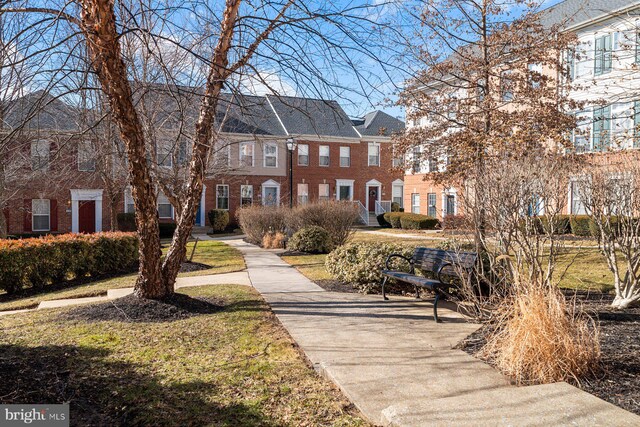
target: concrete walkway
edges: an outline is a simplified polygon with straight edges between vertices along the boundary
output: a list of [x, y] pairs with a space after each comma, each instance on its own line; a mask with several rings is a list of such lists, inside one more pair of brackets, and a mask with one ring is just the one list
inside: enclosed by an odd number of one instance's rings
[[241, 250], [244, 255], [252, 285], [262, 294], [282, 323], [320, 373], [334, 381], [371, 422], [387, 426], [466, 425], [473, 426], [521, 425], [584, 426], [640, 426], [639, 417], [565, 383], [524, 387], [513, 386], [508, 379], [488, 365], [452, 347], [479, 326], [467, 323], [458, 313], [442, 307], [441, 313], [444, 323], [436, 324], [431, 317], [431, 304], [397, 296], [386, 302], [378, 296], [326, 292], [281, 260], [275, 253], [235, 239], [224, 242]]

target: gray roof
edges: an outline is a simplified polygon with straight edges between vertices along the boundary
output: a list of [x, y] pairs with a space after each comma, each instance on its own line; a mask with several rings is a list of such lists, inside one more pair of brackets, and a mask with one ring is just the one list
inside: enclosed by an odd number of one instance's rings
[[351, 120], [336, 101], [307, 98], [265, 95], [289, 135], [315, 135], [359, 138], [358, 134], [353, 127]]
[[404, 122], [382, 111], [377, 110], [367, 114], [362, 120], [354, 120], [354, 125], [359, 133], [364, 136], [389, 136], [394, 133], [402, 131], [405, 127]]
[[20, 129], [33, 131], [38, 130], [78, 131], [81, 117], [80, 111], [57, 98], [42, 91], [36, 91], [15, 100], [4, 102], [4, 127], [13, 130]]
[[541, 12], [541, 23], [546, 26], [556, 25], [560, 25], [564, 28], [568, 28], [590, 22], [595, 19], [618, 10], [634, 6], [640, 5], [640, 1], [628, 0], [565, 0], [542, 11]]

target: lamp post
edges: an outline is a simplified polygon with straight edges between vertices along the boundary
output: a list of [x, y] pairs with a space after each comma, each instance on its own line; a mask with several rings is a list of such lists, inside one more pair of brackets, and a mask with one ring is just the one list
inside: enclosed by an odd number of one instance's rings
[[297, 141], [293, 138], [288, 138], [286, 144], [287, 144], [287, 148], [289, 152], [289, 177], [290, 197], [289, 204], [291, 209], [293, 206], [293, 153], [297, 147]]

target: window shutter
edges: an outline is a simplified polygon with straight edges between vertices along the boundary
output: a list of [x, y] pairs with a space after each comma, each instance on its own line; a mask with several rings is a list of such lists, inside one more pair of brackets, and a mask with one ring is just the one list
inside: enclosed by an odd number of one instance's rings
[[604, 55], [603, 68], [603, 72], [607, 72], [611, 70], [612, 66], [612, 38], [611, 34], [607, 34], [609, 35], [604, 36], [603, 57]]
[[54, 232], [58, 231], [58, 219], [57, 200], [55, 199], [51, 199], [50, 202], [50, 232]]
[[31, 213], [32, 205], [32, 200], [30, 199], [24, 199], [24, 219], [23, 232], [32, 232], [32, 211]]

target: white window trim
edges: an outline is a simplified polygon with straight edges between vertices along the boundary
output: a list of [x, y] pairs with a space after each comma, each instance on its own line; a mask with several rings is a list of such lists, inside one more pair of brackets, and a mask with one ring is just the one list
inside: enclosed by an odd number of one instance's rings
[[[380, 167], [381, 161], [381, 148], [380, 143], [373, 142], [369, 142], [367, 148], [367, 162], [368, 166], [376, 167]], [[369, 150], [371, 146], [376, 146], [378, 149], [378, 157], [377, 155], [378, 160], [378, 164], [371, 164], [370, 159], [370, 155]]]
[[[265, 142], [263, 145], [263, 167], [266, 168], [270, 168], [270, 169], [279, 167], [278, 166], [278, 156], [279, 152], [278, 148], [278, 144], [274, 142]], [[275, 161], [275, 166], [268, 166], [267, 163], [266, 146], [271, 146], [275, 147], [275, 155], [274, 153]]]
[[77, 158], [77, 165], [78, 171], [83, 172], [95, 172], [96, 168], [96, 160], [92, 158], [93, 162], [93, 167], [91, 168], [81, 168], [81, 160], [80, 153], [81, 147], [80, 149], [81, 144], [86, 144], [90, 142], [88, 141], [81, 141], [78, 143]]
[[243, 199], [246, 197], [243, 197], [243, 193], [242, 191], [243, 187], [251, 187], [251, 203], [249, 204], [253, 205], [254, 199], [254, 189], [252, 184], [241, 184], [240, 189], [240, 205], [242, 208], [243, 204], [242, 206]]
[[[310, 161], [309, 150], [310, 149], [308, 144], [298, 144], [297, 151], [298, 149], [297, 158], [297, 165], [300, 166], [309, 166]], [[306, 164], [300, 163], [300, 159], [301, 153], [300, 155], [300, 150], [302, 146], [306, 147], [306, 152], [305, 156], [307, 157], [307, 161]]]
[[[330, 146], [328, 145], [320, 145], [318, 148], [318, 155], [319, 153], [318, 162], [318, 166], [321, 167], [329, 167], [331, 163]], [[322, 165], [320, 161], [321, 157], [327, 157], [329, 160], [327, 165]], [[328, 151], [328, 156], [322, 156], [321, 153], [321, 149], [324, 147], [326, 147]]]
[[[51, 203], [50, 199], [32, 199], [31, 213], [32, 217], [31, 219], [32, 223], [32, 231], [36, 232], [49, 231], [51, 230]], [[46, 200], [48, 203], [48, 215], [46, 215], [48, 218], [48, 224], [47, 228], [41, 229], [36, 229], [35, 226], [35, 216], [46, 216], [44, 215], [36, 215], [33, 208], [33, 202], [37, 200], [39, 201], [42, 200]]]
[[[351, 167], [351, 147], [347, 146], [340, 146], [339, 149], [339, 166], [345, 168]], [[348, 161], [348, 165], [344, 166], [342, 164], [342, 159], [347, 157]], [[348, 150], [348, 156], [343, 156], [342, 154], [342, 150], [344, 149]]]
[[[31, 169], [37, 171], [48, 171], [50, 166], [51, 158], [51, 141], [39, 139], [31, 142], [30, 147], [30, 153]], [[38, 165], [41, 166], [36, 169], [33, 168], [33, 161], [34, 155], [33, 150], [34, 144], [38, 145], [39, 144], [46, 145], [47, 149], [46, 158], [46, 162]], [[39, 151], [37, 158], [41, 158]], [[38, 149], [35, 150], [38, 151]]]
[[[166, 217], [167, 216], [160, 216], [159, 209], [160, 202], [159, 197], [161, 195], [158, 195], [158, 199], [156, 203], [156, 207], [158, 212], [158, 218], [161, 219], [174, 219], [175, 213], [175, 211], [173, 206], [169, 201], [167, 197], [167, 203], [165, 204], [169, 204], [170, 208], [170, 216]], [[166, 203], [161, 203], [164, 204]]]
[[[71, 197], [72, 221], [72, 233], [79, 233], [79, 209], [81, 201], [94, 200], [95, 202], [95, 231], [98, 232], [102, 231], [102, 209], [103, 189], [70, 189]], [[126, 212], [127, 190], [128, 192], [128, 196], [133, 203], [130, 186], [125, 189], [125, 212]]]
[[453, 215], [457, 215], [458, 213], [458, 203], [457, 190], [453, 189], [447, 189], [449, 190], [445, 190], [442, 194], [442, 215], [443, 219], [446, 215], [450, 214], [446, 211], [447, 205], [447, 196], [453, 196], [454, 198], [454, 210]]
[[[331, 198], [330, 184], [328, 183], [319, 183], [318, 186], [318, 200], [330, 200]], [[320, 191], [320, 186], [326, 186], [326, 187], [328, 191], [326, 196], [321, 196]], [[321, 197], [326, 197], [326, 199], [321, 199]]]
[[354, 201], [354, 184], [355, 180], [343, 179], [336, 179], [336, 200], [340, 200], [340, 187], [344, 186], [348, 186], [351, 188], [350, 195], [350, 201]]
[[[411, 194], [410, 199], [410, 204], [411, 204], [410, 208], [410, 212], [420, 214], [421, 204], [421, 200], [420, 193], [416, 192], [412, 193]], [[414, 203], [414, 196], [417, 195], [418, 203], [416, 206]], [[417, 212], [414, 211], [414, 207], [416, 207], [417, 205]]]
[[246, 141], [244, 142], [240, 142], [239, 145], [239, 155], [238, 159], [240, 168], [241, 167], [246, 167], [247, 165], [243, 162], [242, 155], [242, 149], [244, 145], [251, 145], [252, 147], [252, 162], [250, 166], [251, 167], [255, 167], [255, 142], [251, 141]]
[[[170, 148], [166, 151], [164, 151], [158, 148], [156, 148], [156, 164], [161, 168], [165, 169], [169, 169], [173, 167], [173, 153], [171, 148]], [[164, 162], [168, 161], [169, 162], [168, 166], [167, 164], [161, 164], [162, 162], [163, 160]], [[161, 153], [166, 154], [162, 156], [162, 161], [161, 160]]]
[[[216, 184], [216, 190], [215, 194], [216, 200], [216, 209], [227, 210], [229, 210], [230, 204], [230, 189], [228, 184]], [[227, 208], [220, 208], [218, 204], [218, 198], [219, 200], [218, 193], [218, 187], [227, 187], [226, 195], [227, 201]]]

